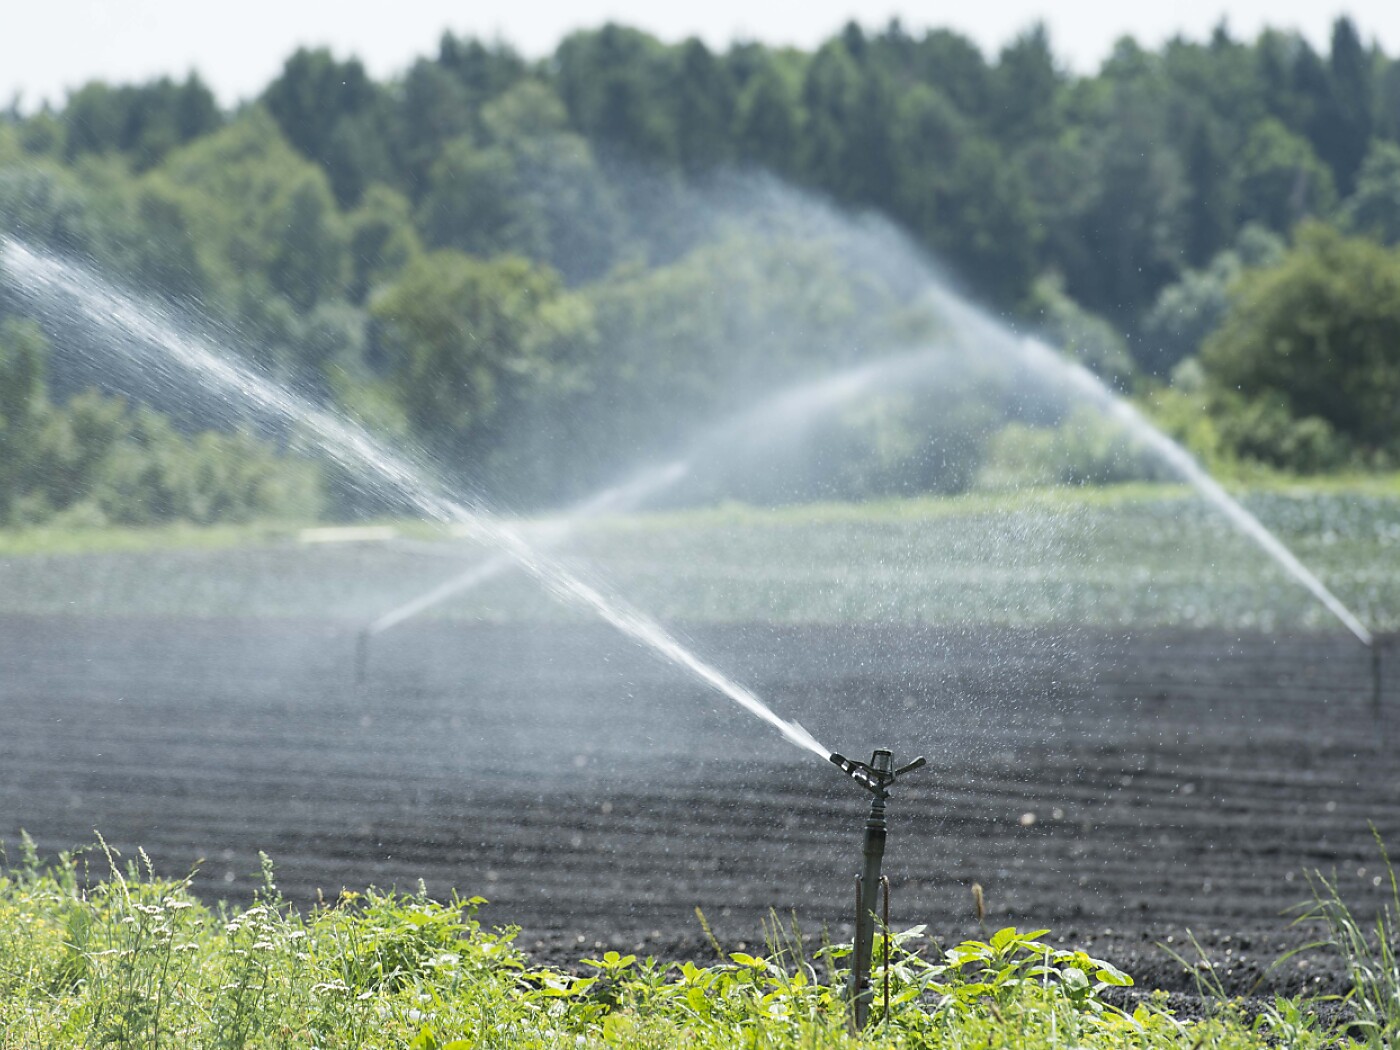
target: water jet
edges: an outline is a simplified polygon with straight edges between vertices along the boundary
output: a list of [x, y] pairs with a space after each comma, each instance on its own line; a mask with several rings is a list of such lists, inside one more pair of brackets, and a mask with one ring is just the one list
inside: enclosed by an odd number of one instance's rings
[[840, 244], [844, 256], [863, 271], [881, 275], [923, 297], [957, 340], [989, 352], [1087, 403], [1151, 451], [1328, 610], [1364, 647], [1374, 651], [1375, 643], [1370, 631], [1274, 534], [1200, 466], [1195, 458], [1090, 370], [1036, 338], [1024, 336], [977, 307], [938, 277], [932, 261], [893, 223], [873, 212], [851, 215], [795, 195], [776, 179], [760, 179], [747, 186], [747, 218], [781, 228], [785, 223]]
[[1002, 346], [1032, 372], [1064, 386], [1069, 392], [1085, 401], [1149, 449], [1222, 514], [1330, 612], [1365, 647], [1374, 649], [1374, 636], [1346, 606], [1261, 521], [1232, 496], [1188, 452], [1084, 366], [1063, 356], [1039, 339], [1014, 335], [967, 303], [942, 288], [930, 289], [945, 315], [955, 319], [955, 328], [976, 334], [985, 343]]
[[490, 512], [481, 499], [449, 491], [421, 465], [386, 446], [350, 419], [317, 405], [225, 353], [181, 325], [166, 308], [153, 301], [127, 294], [82, 266], [31, 249], [12, 238], [0, 235], [0, 264], [35, 307], [68, 323], [83, 322], [121, 340], [129, 357], [157, 379], [193, 378], [204, 388], [292, 429], [322, 454], [361, 477], [373, 477], [402, 506], [440, 524], [468, 528], [527, 573], [556, 599], [589, 611], [660, 658], [680, 668], [775, 729], [792, 744], [825, 760], [831, 754], [804, 726], [779, 716], [752, 692], [694, 654], [653, 619], [530, 544], [516, 527]]
[[887, 830], [885, 811], [891, 785], [899, 778], [925, 765], [927, 760], [921, 756], [898, 768], [894, 768], [892, 750], [882, 748], [875, 750], [869, 763], [863, 763], [834, 752], [828, 759], [872, 795], [871, 806], [864, 828], [862, 873], [857, 878], [857, 896], [851, 972], [848, 991], [853, 1029], [857, 1032], [864, 1028], [874, 993], [870, 981], [870, 973], [880, 891], [884, 890], [883, 922], [888, 926], [888, 880], [881, 873]]
[[[1187, 451], [1093, 373], [1036, 338], [1022, 337], [930, 278], [922, 293], [947, 324], [947, 330], [915, 351], [884, 356], [816, 379], [795, 383], [708, 427], [667, 469], [639, 471], [630, 481], [606, 491], [560, 516], [547, 544], [562, 544], [576, 526], [596, 512], [594, 505], [605, 501], [607, 512], [624, 512], [641, 508], [684, 478], [693, 477], [741, 436], [756, 447], [800, 429], [820, 415], [829, 415], [863, 395], [914, 379], [976, 347], [1027, 376], [1102, 415], [1182, 480], [1340, 622], [1370, 653], [1373, 698], [1379, 712], [1381, 688], [1380, 655], [1370, 630], [1272, 531], [1202, 468]], [[513, 564], [507, 557], [476, 567], [376, 620], [365, 630], [370, 637], [453, 595], [485, 582]], [[927, 266], [893, 231], [877, 230], [878, 237], [909, 257], [910, 273]]]
[[[629, 481], [606, 489], [579, 504], [546, 526], [531, 539], [536, 550], [549, 550], [561, 544], [582, 521], [602, 515], [634, 509], [652, 493], [673, 484], [687, 472], [688, 463], [678, 461], [660, 468], [641, 471]], [[371, 641], [376, 636], [387, 631], [458, 594], [468, 591], [491, 580], [515, 565], [515, 560], [503, 553], [479, 562], [427, 592], [386, 612], [362, 628], [357, 634], [355, 662], [356, 682], [363, 684], [367, 675]]]
[[[801, 427], [817, 415], [840, 407], [883, 381], [887, 383], [934, 361], [948, 351], [943, 344], [900, 354], [790, 386], [708, 427], [691, 445], [685, 455], [659, 468], [646, 467], [557, 515], [535, 539], [535, 545], [549, 550], [563, 544], [582, 523], [602, 515], [636, 511], [693, 474], [710, 453], [743, 434], [757, 445], [760, 439]], [[498, 555], [478, 563], [440, 585], [387, 611], [361, 629], [357, 637], [356, 682], [364, 682], [372, 638], [451, 598], [485, 584], [513, 566], [513, 559]]]

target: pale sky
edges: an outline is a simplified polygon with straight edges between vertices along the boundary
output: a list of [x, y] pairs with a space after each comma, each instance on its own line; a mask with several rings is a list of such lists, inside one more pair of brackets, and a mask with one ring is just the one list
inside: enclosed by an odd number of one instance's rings
[[0, 106], [20, 91], [26, 111], [45, 99], [61, 104], [67, 91], [93, 78], [124, 84], [197, 70], [225, 105], [256, 95], [279, 71], [286, 57], [298, 46], [328, 46], [340, 57], [359, 56], [379, 80], [402, 71], [415, 57], [434, 54], [442, 31], [504, 39], [531, 58], [545, 54], [571, 29], [597, 26], [610, 19], [646, 29], [671, 42], [695, 34], [720, 49], [736, 38], [810, 47], [854, 17], [867, 27], [879, 27], [897, 15], [911, 32], [941, 25], [963, 32], [991, 54], [1037, 19], [1048, 25], [1056, 54], [1076, 72], [1093, 71], [1120, 35], [1131, 34], [1148, 47], [1179, 33], [1202, 40], [1223, 17], [1235, 36], [1250, 39], [1265, 25], [1299, 30], [1325, 52], [1333, 20], [1343, 12], [1353, 17], [1365, 42], [1378, 41], [1392, 57], [1400, 52], [1400, 2], [1390, 0], [1176, 0], [1160, 3], [1129, 3], [1098, 0], [980, 0], [958, 3], [912, 0], [720, 0], [669, 4], [652, 0], [514, 0], [508, 3], [475, 4], [461, 0], [395, 0], [391, 4], [344, 0], [13, 0], [0, 19]]

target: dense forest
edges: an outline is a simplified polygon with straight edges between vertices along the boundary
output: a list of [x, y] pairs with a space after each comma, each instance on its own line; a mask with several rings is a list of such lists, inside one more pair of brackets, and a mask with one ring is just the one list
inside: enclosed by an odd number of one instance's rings
[[[741, 42], [718, 54], [695, 39], [671, 45], [617, 24], [570, 35], [548, 59], [529, 62], [506, 46], [452, 36], [392, 81], [375, 82], [356, 59], [299, 50], [258, 98], [225, 112], [197, 76], [137, 85], [86, 84], [57, 109], [0, 113], [0, 232], [92, 266], [125, 288], [171, 305], [275, 377], [425, 454], [452, 480], [515, 508], [561, 504], [689, 441], [762, 391], [938, 338], [940, 318], [920, 300], [916, 268], [893, 242], [927, 251], [956, 286], [1014, 328], [1044, 335], [1139, 401], [1213, 467], [1313, 471], [1393, 468], [1400, 444], [1400, 66], [1341, 18], [1324, 54], [1293, 33], [1171, 41], [1153, 52], [1124, 39], [1093, 76], [1068, 74], [1042, 28], [1031, 28], [991, 57], [954, 32], [848, 27], [811, 53]], [[234, 428], [212, 433], [174, 398], [137, 405], [64, 346], [88, 336], [57, 329], [0, 277], [0, 522], [218, 520], [273, 514], [345, 516], [369, 509], [350, 480], [289, 454], [289, 435]], [[1022, 412], [964, 421], [947, 397], [918, 413], [892, 399], [826, 439], [832, 496], [1114, 476], [1113, 455], [1080, 412], [1049, 420]], [[908, 435], [931, 421], [938, 449]]]

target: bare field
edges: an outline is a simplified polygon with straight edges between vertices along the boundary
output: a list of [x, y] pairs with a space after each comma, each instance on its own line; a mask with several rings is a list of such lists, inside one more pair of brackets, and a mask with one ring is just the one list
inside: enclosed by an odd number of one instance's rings
[[[0, 836], [28, 829], [47, 852], [92, 842], [94, 827], [127, 853], [142, 845], [168, 875], [199, 864], [198, 892], [246, 899], [263, 849], [277, 861], [282, 890], [302, 903], [371, 883], [487, 896], [490, 919], [523, 925], [523, 944], [560, 957], [600, 942], [674, 955], [705, 951], [692, 909], [701, 906], [727, 944], [753, 943], [767, 909], [796, 909], [806, 927], [845, 934], [865, 804], [858, 789], [745, 715], [598, 625], [414, 622], [382, 638], [363, 686], [353, 680], [354, 630], [341, 620], [0, 617]], [[1057, 936], [1116, 958], [1142, 977], [1179, 988], [1187, 981], [1152, 942], [1199, 934], [1230, 981], [1243, 984], [1303, 935], [1283, 913], [1307, 896], [1305, 871], [1335, 872], [1362, 913], [1379, 898], [1377, 856], [1367, 824], [1400, 843], [1400, 772], [1391, 745], [1400, 729], [1400, 646], [1388, 635], [1384, 711], [1373, 709], [1368, 654], [1340, 633], [1257, 634], [1197, 629], [936, 628], [905, 625], [694, 625], [683, 632], [694, 645], [833, 748], [862, 758], [876, 745], [930, 757], [892, 800], [889, 854], [896, 923], [928, 922], [944, 937], [971, 931], [970, 883], [984, 885], [992, 923], [1051, 927]], [[1322, 987], [1331, 978], [1320, 960], [1273, 972], [1274, 987]]]

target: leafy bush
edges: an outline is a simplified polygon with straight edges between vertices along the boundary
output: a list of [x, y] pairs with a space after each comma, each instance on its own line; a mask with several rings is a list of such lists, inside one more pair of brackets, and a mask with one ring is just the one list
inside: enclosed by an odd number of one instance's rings
[[1197, 390], [1179, 386], [1155, 392], [1149, 401], [1153, 420], [1214, 472], [1240, 473], [1281, 471], [1295, 474], [1312, 475], [1351, 469], [1385, 469], [1392, 460], [1386, 452], [1375, 449], [1369, 455], [1319, 416], [1296, 417], [1276, 398], [1247, 398], [1208, 385]]
[[1075, 409], [1060, 425], [1046, 427], [1012, 422], [998, 432], [992, 439], [977, 482], [980, 488], [997, 489], [1064, 484], [1103, 485], [1135, 480], [1166, 480], [1172, 475], [1159, 458], [1134, 442], [1121, 428], [1090, 408]]
[[1354, 464], [1357, 458], [1354, 446], [1324, 419], [1314, 415], [1296, 418], [1279, 401], [1260, 398], [1255, 400], [1233, 399], [1235, 406], [1231, 411], [1216, 413], [1221, 443], [1239, 458], [1301, 474], [1315, 474], [1338, 470]]
[[[1295, 246], [1276, 267], [1246, 273], [1240, 278], [1226, 323], [1206, 341], [1200, 359], [1212, 384], [1222, 391], [1240, 393], [1243, 404], [1221, 401], [1225, 409], [1260, 403], [1281, 405], [1298, 420], [1316, 419], [1367, 451], [1392, 452], [1400, 441], [1395, 424], [1395, 409], [1400, 397], [1400, 253], [1360, 238], [1346, 238], [1330, 228], [1314, 225], [1301, 228]], [[1327, 433], [1311, 424], [1291, 442], [1296, 455], [1327, 457]], [[1246, 428], [1278, 428], [1274, 419], [1262, 419], [1272, 408], [1254, 408], [1257, 418], [1245, 423]]]
[[244, 521], [257, 517], [313, 518], [320, 509], [319, 475], [314, 465], [278, 454], [271, 446], [244, 432], [181, 434], [161, 413], [92, 391], [82, 392], [61, 406], [48, 402], [43, 381], [47, 342], [35, 324], [12, 317], [0, 322], [0, 523], [37, 524], [58, 518], [70, 525], [143, 524], [181, 520], [203, 524]]
[[25, 442], [24, 453], [11, 494], [10, 520], [20, 524], [38, 524], [60, 516], [67, 524], [147, 524], [180, 520], [203, 524], [246, 521], [260, 517], [314, 518], [320, 509], [319, 476], [313, 464], [278, 455], [264, 442], [244, 432], [182, 435], [159, 413], [89, 391], [72, 399], [66, 406], [43, 408]]

